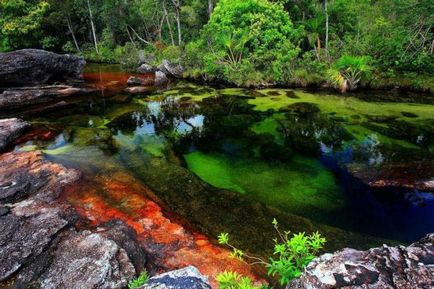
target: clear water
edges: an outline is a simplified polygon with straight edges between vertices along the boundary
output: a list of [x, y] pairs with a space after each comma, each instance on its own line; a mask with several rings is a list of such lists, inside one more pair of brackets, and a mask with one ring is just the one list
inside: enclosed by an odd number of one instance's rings
[[[184, 217], [189, 223], [210, 236], [215, 236], [220, 232], [229, 232], [240, 246], [258, 253], [266, 252], [274, 235], [270, 221], [276, 217], [284, 227], [293, 231], [321, 231], [329, 240], [329, 249], [335, 249], [347, 246], [362, 248], [383, 243], [411, 242], [434, 230], [434, 194], [408, 189], [389, 188], [374, 190], [352, 177], [346, 170], [346, 166], [356, 165], [375, 172], [390, 164], [411, 162], [412, 166], [422, 166], [432, 170], [434, 149], [434, 104], [429, 96], [414, 99], [380, 94], [347, 96], [283, 89], [249, 90], [235, 88], [211, 87], [181, 82], [166, 89], [132, 97], [122, 92], [128, 75], [111, 68], [92, 67], [86, 75], [88, 84], [101, 90], [93, 95], [69, 100], [63, 108], [42, 111], [37, 108], [16, 113], [32, 122], [37, 133], [26, 142], [17, 146], [17, 150], [43, 150], [49, 158], [80, 169], [90, 178], [97, 175], [109, 175], [120, 169], [138, 178], [146, 185], [167, 205], [168, 209]], [[45, 131], [55, 135], [51, 140], [40, 137]]]

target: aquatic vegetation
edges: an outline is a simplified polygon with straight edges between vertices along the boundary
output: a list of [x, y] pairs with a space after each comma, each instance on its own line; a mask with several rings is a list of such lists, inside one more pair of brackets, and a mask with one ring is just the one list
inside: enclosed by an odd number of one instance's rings
[[[278, 235], [274, 242], [275, 242], [273, 254], [268, 261], [262, 259], [255, 256], [251, 256], [232, 245], [229, 241], [229, 235], [226, 233], [221, 233], [218, 237], [218, 242], [231, 248], [232, 250], [231, 256], [242, 260], [246, 260], [252, 264], [259, 264], [268, 268], [268, 274], [272, 276], [278, 275], [280, 284], [284, 285], [288, 284], [291, 280], [300, 276], [307, 265], [314, 259], [316, 254], [322, 249], [326, 241], [317, 231], [309, 235], [302, 233], [293, 234], [289, 231], [280, 232], [277, 220], [274, 218], [272, 224]], [[236, 274], [230, 273], [225, 273], [220, 276], [219, 282], [223, 282], [228, 284], [235, 283], [246, 283], [250, 286], [249, 279], [245, 280]]]
[[131, 289], [136, 289], [144, 285], [149, 281], [150, 277], [147, 271], [146, 270], [142, 272], [141, 272], [139, 276], [135, 279], [130, 281], [128, 284], [128, 288]]
[[332, 174], [316, 160], [296, 155], [289, 164], [269, 163], [253, 159], [232, 159], [220, 154], [207, 154], [199, 152], [194, 152], [184, 155], [189, 169], [205, 181], [217, 187], [233, 190], [250, 196], [265, 203], [282, 208], [289, 208], [293, 211], [303, 215], [315, 214], [316, 209], [332, 211], [345, 205], [345, 200], [338, 187]]

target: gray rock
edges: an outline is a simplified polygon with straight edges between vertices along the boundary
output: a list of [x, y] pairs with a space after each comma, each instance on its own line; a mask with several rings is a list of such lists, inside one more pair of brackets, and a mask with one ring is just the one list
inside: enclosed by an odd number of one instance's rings
[[61, 55], [43, 50], [29, 49], [20, 50], [6, 53], [0, 53], [0, 87], [21, 86], [26, 86], [50, 83], [58, 81], [78, 80], [82, 71], [86, 63], [83, 58], [78, 57], [71, 55]]
[[95, 233], [88, 231], [84, 231], [78, 232], [71, 230], [61, 238], [55, 248], [42, 257], [43, 262], [49, 260], [48, 264], [40, 261], [35, 262], [18, 275], [17, 280], [17, 288], [34, 288], [55, 289], [59, 288], [68, 289], [119, 289], [123, 288], [127, 285], [129, 280], [133, 279], [136, 274], [135, 269], [128, 256], [127, 252], [114, 241], [99, 233]]
[[[0, 119], [0, 152], [4, 151], [8, 145], [22, 134], [25, 130], [27, 128], [31, 125], [30, 124], [20, 119], [16, 118], [13, 118], [9, 119]], [[0, 182], [0, 189], [2, 185]]]
[[334, 288], [357, 289], [367, 288], [376, 289], [399, 288], [397, 289], [418, 288], [434, 288], [434, 234], [431, 234], [419, 241], [407, 247], [402, 246], [390, 247], [383, 245], [383, 247], [375, 248], [365, 251], [360, 251], [352, 249], [345, 249], [332, 254], [325, 254], [314, 260], [306, 269], [302, 276], [288, 285], [286, 289], [330, 289]]
[[119, 220], [112, 220], [104, 225], [103, 227], [98, 230], [98, 233], [104, 237], [113, 241], [120, 247], [126, 251], [128, 256], [132, 263], [137, 273], [143, 272], [145, 270], [146, 258], [145, 253], [137, 241], [137, 237], [136, 233], [132, 228], [128, 226], [123, 222]]
[[55, 86], [29, 87], [17, 88], [13, 88], [5, 90], [0, 96], [0, 110], [5, 110], [19, 108], [28, 106], [33, 105], [53, 102], [58, 101], [64, 98], [71, 97], [79, 96], [89, 94], [94, 92], [96, 90], [82, 87], [75, 87], [67, 85], [57, 85]]
[[208, 282], [208, 279], [199, 272], [198, 269], [192, 266], [191, 266], [178, 270], [172, 271], [153, 277], [146, 284], [139, 289], [210, 289], [211, 287]]
[[132, 76], [127, 80], [127, 84], [133, 86], [152, 86], [154, 83], [154, 79], [152, 78], [141, 78]]
[[167, 75], [172, 76], [176, 78], [181, 78], [183, 77], [184, 69], [181, 65], [174, 64], [170, 62], [167, 60], [163, 60], [161, 64], [158, 67], [159, 70]]
[[164, 72], [160, 71], [157, 71], [155, 74], [155, 85], [157, 86], [161, 86], [166, 85], [169, 81], [169, 80]]
[[13, 212], [0, 217], [0, 247], [0, 281], [7, 279], [28, 263], [38, 256], [49, 247], [52, 241], [56, 238], [57, 234], [69, 224], [68, 220], [62, 218], [60, 209], [52, 208], [46, 208], [39, 213], [28, 216], [21, 216]]
[[148, 64], [143, 64], [138, 68], [138, 72], [144, 74], [152, 73], [156, 72], [156, 68], [155, 68], [152, 66]]

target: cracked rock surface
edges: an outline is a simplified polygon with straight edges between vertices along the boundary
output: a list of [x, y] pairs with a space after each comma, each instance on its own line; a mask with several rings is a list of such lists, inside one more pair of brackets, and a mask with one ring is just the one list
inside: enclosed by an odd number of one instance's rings
[[385, 245], [365, 251], [360, 251], [352, 249], [345, 249], [332, 254], [325, 254], [313, 261], [306, 269], [300, 278], [295, 280], [286, 287], [289, 289], [295, 288], [300, 289], [330, 289], [334, 288], [357, 289], [367, 288], [374, 289], [381, 289], [396, 288], [400, 289], [417, 288], [434, 288], [434, 234], [430, 234], [419, 241], [407, 247], [402, 246], [390, 247]]

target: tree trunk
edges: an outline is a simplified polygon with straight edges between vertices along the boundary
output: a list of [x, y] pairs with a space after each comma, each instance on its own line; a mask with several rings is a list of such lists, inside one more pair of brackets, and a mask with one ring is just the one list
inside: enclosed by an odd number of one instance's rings
[[328, 51], [329, 33], [329, 20], [328, 9], [328, 5], [327, 0], [324, 0], [324, 5], [326, 20], [326, 31], [325, 46], [326, 52], [328, 56]]
[[208, 13], [210, 19], [212, 14], [212, 13], [214, 9], [214, 0], [208, 0]]
[[92, 12], [89, 0], [87, 0], [88, 7], [90, 19], [92, 32], [95, 47], [95, 51], [99, 54], [97, 38], [96, 34], [95, 25], [94, 25]]
[[166, 21], [168, 28], [171, 40], [172, 45], [173, 45], [174, 47], [175, 43], [174, 39], [171, 25], [169, 19], [167, 10], [166, 5], [164, 0], [163, 3], [163, 9], [165, 17], [166, 17]]
[[182, 33], [181, 28], [180, 11], [181, 7], [180, 6], [180, 0], [172, 0], [173, 5], [174, 3], [175, 8], [175, 12], [177, 25], [178, 35], [178, 45], [181, 45], [182, 43]]
[[71, 22], [69, 17], [67, 17], [67, 21], [68, 27], [73, 39], [76, 49], [81, 53], [81, 50], [75, 36], [75, 34], [73, 30]]

